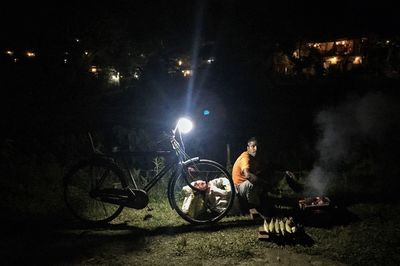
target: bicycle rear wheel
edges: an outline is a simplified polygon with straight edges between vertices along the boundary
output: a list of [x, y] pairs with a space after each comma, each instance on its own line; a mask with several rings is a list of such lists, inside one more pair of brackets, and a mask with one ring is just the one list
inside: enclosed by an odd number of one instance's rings
[[216, 222], [226, 216], [232, 206], [235, 194], [235, 188], [231, 177], [227, 171], [218, 163], [210, 160], [202, 159], [183, 166], [182, 171], [170, 180], [168, 191], [168, 196], [172, 207], [182, 218], [191, 223], [196, 224], [204, 224]]
[[97, 199], [93, 195], [93, 191], [96, 189], [119, 189], [127, 187], [123, 172], [120, 168], [109, 160], [101, 158], [95, 158], [97, 159], [85, 160], [80, 162], [71, 169], [64, 178], [64, 198], [67, 206], [75, 217], [84, 222], [94, 224], [100, 224], [110, 222], [120, 214], [123, 209], [123, 206], [103, 202]]

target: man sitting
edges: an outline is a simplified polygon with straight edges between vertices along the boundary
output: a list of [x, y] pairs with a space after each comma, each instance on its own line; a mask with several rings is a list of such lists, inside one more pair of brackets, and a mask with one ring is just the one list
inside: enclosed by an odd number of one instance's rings
[[239, 199], [240, 204], [242, 212], [248, 212], [248, 209], [255, 208], [260, 210], [260, 197], [266, 184], [265, 180], [259, 177], [260, 170], [258, 161], [256, 160], [257, 148], [258, 143], [256, 138], [252, 136], [247, 142], [247, 150], [242, 153], [237, 159], [234, 164], [232, 170], [232, 176]]

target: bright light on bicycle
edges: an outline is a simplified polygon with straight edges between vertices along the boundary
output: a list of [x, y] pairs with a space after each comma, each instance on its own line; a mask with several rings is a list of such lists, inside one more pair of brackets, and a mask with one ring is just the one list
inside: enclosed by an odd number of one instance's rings
[[185, 118], [181, 118], [178, 120], [177, 127], [179, 130], [181, 132], [185, 134], [191, 131], [193, 127], [193, 124], [189, 119]]

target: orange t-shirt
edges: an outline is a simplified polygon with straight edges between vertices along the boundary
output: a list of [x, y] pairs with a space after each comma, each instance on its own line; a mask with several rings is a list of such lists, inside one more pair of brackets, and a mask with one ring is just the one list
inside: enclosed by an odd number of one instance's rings
[[243, 172], [244, 169], [250, 169], [250, 154], [246, 151], [242, 153], [235, 162], [232, 169], [232, 176], [234, 184], [237, 185], [247, 180], [244, 175]]

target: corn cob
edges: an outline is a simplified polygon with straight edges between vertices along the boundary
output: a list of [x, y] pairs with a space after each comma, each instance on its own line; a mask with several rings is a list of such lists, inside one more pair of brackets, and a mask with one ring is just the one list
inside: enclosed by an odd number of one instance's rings
[[266, 219], [264, 219], [264, 228], [265, 232], [269, 233], [269, 225]]
[[279, 219], [279, 223], [280, 231], [284, 237], [285, 234], [285, 225], [282, 219]]
[[274, 224], [276, 234], [280, 234], [280, 233], [279, 218], [276, 218], [275, 221], [275, 226]]
[[286, 232], [291, 233], [292, 233], [292, 229], [291, 231], [292, 228], [291, 228], [289, 219], [285, 218], [285, 228]]
[[269, 224], [269, 232], [271, 232], [272, 233], [274, 229], [274, 218], [271, 218], [271, 220]]
[[290, 223], [289, 224], [291, 228], [293, 234], [294, 233], [298, 230], [297, 229], [295, 222], [294, 224], [293, 218], [294, 217], [290, 217], [289, 220]]
[[296, 233], [297, 229], [296, 226], [294, 226], [291, 228], [292, 232], [292, 233]]

